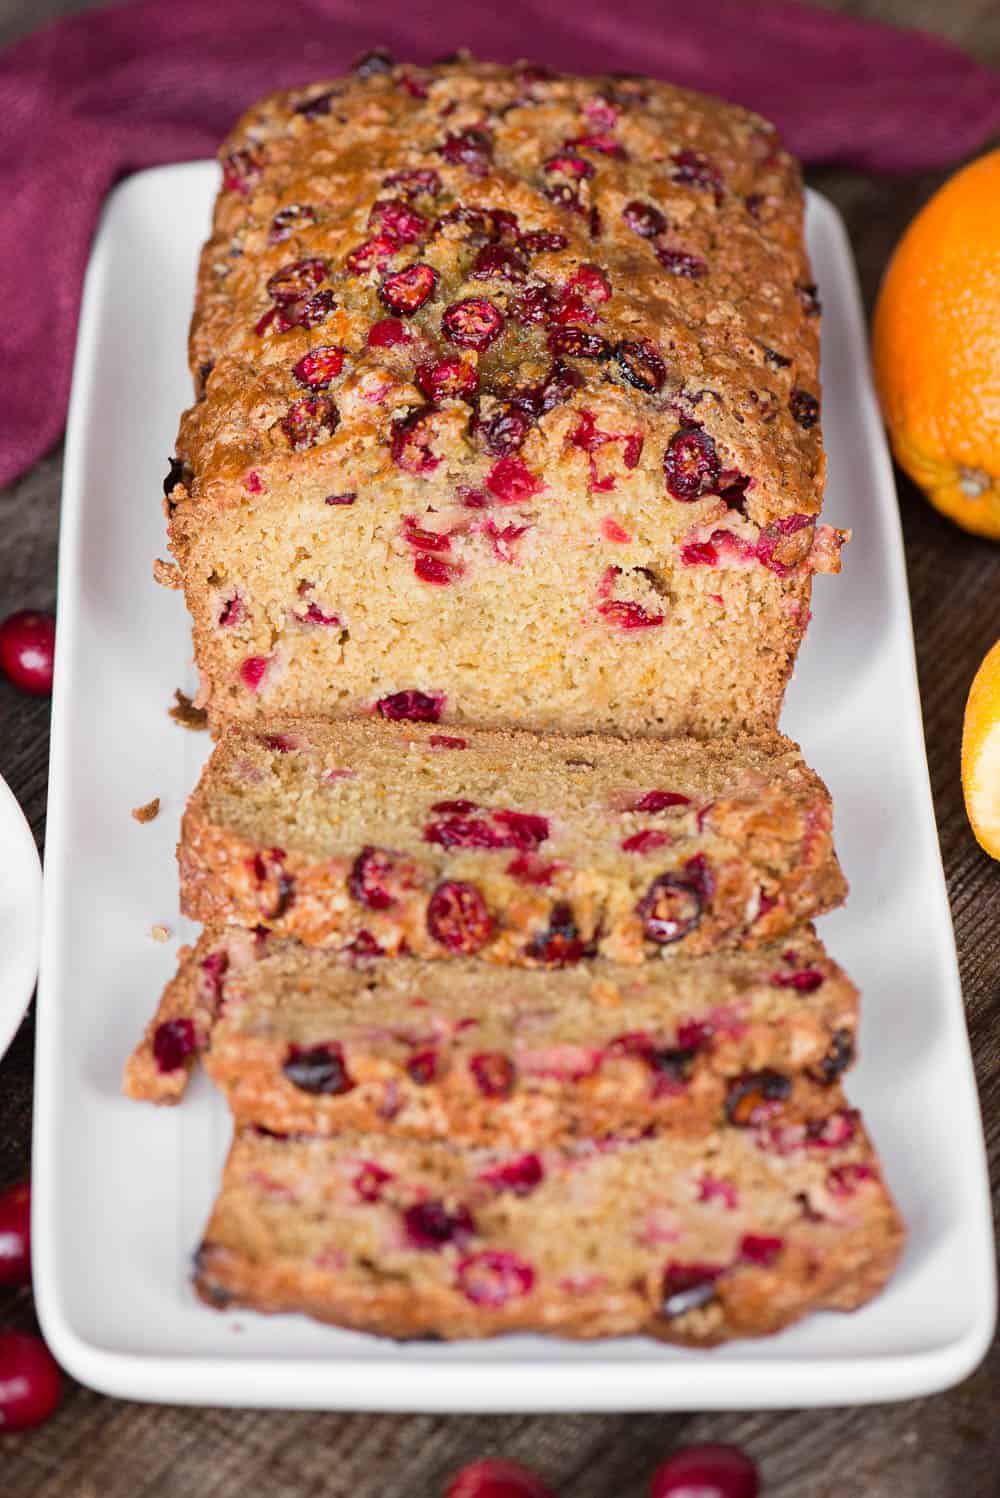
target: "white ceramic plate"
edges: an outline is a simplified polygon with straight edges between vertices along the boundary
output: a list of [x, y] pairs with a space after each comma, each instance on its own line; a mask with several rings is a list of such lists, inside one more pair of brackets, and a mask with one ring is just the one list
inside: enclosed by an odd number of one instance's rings
[[31, 999], [37, 976], [41, 920], [42, 888], [40, 861], [32, 832], [17, 801], [9, 787], [0, 778], [0, 1059], [10, 1045]]
[[[824, 304], [824, 428], [830, 456], [828, 517], [855, 530], [842, 579], [818, 579], [813, 622], [784, 720], [835, 793], [839, 847], [854, 890], [848, 907], [825, 921], [823, 934], [865, 991], [861, 1060], [848, 1089], [865, 1110], [911, 1233], [905, 1258], [888, 1291], [862, 1313], [818, 1315], [774, 1339], [697, 1353], [634, 1339], [586, 1345], [524, 1337], [449, 1346], [401, 1345], [292, 1318], [216, 1313], [199, 1305], [188, 1286], [189, 1259], [212, 1201], [229, 1133], [224, 1109], [203, 1078], [179, 1110], [130, 1104], [119, 1094], [121, 1067], [173, 969], [175, 944], [155, 945], [150, 925], [164, 921], [180, 936], [174, 846], [181, 807], [207, 749], [206, 737], [182, 732], [165, 714], [191, 651], [182, 600], [152, 584], [151, 559], [165, 548], [157, 493], [189, 388], [184, 351], [196, 259], [217, 181], [214, 166], [198, 164], [143, 172], [119, 186], [108, 203], [93, 252], [84, 298], [66, 452], [35, 1130], [35, 1289], [44, 1330], [58, 1358], [84, 1383], [128, 1397], [217, 1404], [456, 1411], [738, 1408], [879, 1401], [932, 1392], [963, 1378], [982, 1357], [993, 1331], [995, 1293], [991, 1224], [980, 1122], [926, 769], [893, 477], [868, 378], [864, 329], [847, 240], [835, 209], [815, 195], [809, 201], [809, 240]], [[160, 795], [160, 818], [140, 827], [129, 809]]]

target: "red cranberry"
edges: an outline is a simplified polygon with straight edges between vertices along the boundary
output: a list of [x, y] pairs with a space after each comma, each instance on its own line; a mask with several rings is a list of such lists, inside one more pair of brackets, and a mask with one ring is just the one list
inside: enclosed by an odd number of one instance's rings
[[598, 314], [593, 306], [581, 296], [573, 292], [563, 290], [559, 303], [551, 315], [551, 322], [558, 326], [585, 323], [597, 322]]
[[661, 626], [665, 620], [665, 615], [661, 613], [651, 613], [635, 601], [612, 600], [599, 605], [598, 612], [611, 623], [625, 631], [630, 631]]
[[599, 267], [583, 263], [571, 277], [564, 288], [566, 292], [577, 292], [590, 302], [603, 303], [609, 300], [612, 294], [611, 285], [606, 275]]
[[645, 393], [657, 393], [665, 382], [667, 373], [665, 363], [651, 341], [646, 339], [635, 341], [623, 340], [614, 347], [615, 358], [627, 382]]
[[439, 734], [431, 734], [428, 740], [430, 747], [438, 749], [465, 750], [468, 746], [468, 741], [461, 737]]
[[326, 613], [316, 602], [310, 602], [305, 612], [301, 614], [295, 613], [294, 617], [301, 623], [329, 627], [342, 627], [342, 621], [338, 615]]
[[532, 285], [526, 288], [519, 298], [510, 305], [509, 314], [514, 323], [524, 326], [531, 326], [546, 322], [552, 314], [552, 297], [548, 287]]
[[34, 1427], [46, 1420], [57, 1409], [62, 1393], [62, 1377], [58, 1366], [40, 1337], [16, 1331], [0, 1331], [0, 1435]]
[[243, 196], [249, 196], [251, 186], [258, 181], [262, 173], [262, 165], [258, 157], [251, 151], [245, 148], [236, 151], [227, 156], [223, 162], [223, 186], [225, 190], [238, 192]]
[[567, 356], [604, 360], [611, 356], [611, 347], [605, 339], [580, 327], [568, 326], [553, 328], [548, 335], [547, 344], [550, 352], [558, 356]]
[[193, 1053], [195, 1049], [195, 1033], [193, 1021], [189, 1018], [183, 1017], [161, 1023], [154, 1032], [152, 1044], [153, 1057], [160, 1073], [169, 1073], [179, 1070]]
[[819, 402], [816, 397], [804, 389], [797, 388], [792, 391], [789, 402], [790, 408], [794, 419], [803, 429], [808, 430], [815, 426], [819, 418]]
[[413, 1247], [423, 1250], [437, 1250], [454, 1241], [460, 1242], [475, 1233], [475, 1225], [471, 1214], [466, 1206], [460, 1206], [451, 1213], [440, 1200], [431, 1199], [411, 1205], [403, 1214], [404, 1225], [408, 1239]]
[[766, 1068], [755, 1072], [745, 1073], [731, 1081], [727, 1090], [725, 1109], [729, 1122], [738, 1127], [755, 1127], [782, 1111], [783, 1105], [791, 1094], [792, 1086], [790, 1079], [782, 1073], [770, 1068]]
[[334, 377], [340, 374], [344, 360], [344, 350], [336, 345], [328, 345], [315, 348], [305, 355], [293, 366], [292, 373], [297, 382], [309, 389], [318, 390], [326, 388]]
[[295, 323], [282, 307], [274, 305], [265, 312], [255, 325], [254, 330], [256, 336], [261, 337], [271, 333], [280, 334], [287, 332]]
[[644, 829], [622, 840], [621, 847], [623, 851], [646, 855], [657, 849], [670, 843], [671, 839], [669, 834], [663, 831], [655, 829]]
[[267, 290], [273, 301], [281, 305], [296, 301], [316, 290], [327, 277], [328, 271], [327, 261], [319, 258], [310, 258], [288, 264], [280, 268], [267, 281]]
[[718, 169], [712, 161], [703, 154], [688, 148], [672, 153], [671, 159], [674, 164], [672, 175], [674, 181], [713, 193], [717, 203], [721, 200], [723, 189], [722, 179]]
[[523, 882], [544, 887], [550, 884], [559, 866], [555, 863], [550, 863], [530, 852], [517, 855], [506, 867], [505, 872], [511, 877]]
[[553, 1498], [551, 1491], [532, 1473], [519, 1465], [502, 1460], [487, 1459], [465, 1467], [455, 1475], [442, 1498]]
[[352, 274], [363, 274], [374, 268], [381, 268], [396, 252], [398, 248], [396, 241], [386, 235], [378, 235], [366, 241], [349, 252], [345, 258], [345, 266]]
[[670, 1263], [664, 1272], [661, 1289], [661, 1306], [663, 1314], [669, 1318], [679, 1316], [705, 1305], [715, 1297], [715, 1283], [722, 1272], [722, 1267], [698, 1263]]
[[416, 374], [417, 383], [426, 396], [435, 404], [447, 398], [461, 399], [473, 397], [479, 389], [479, 377], [476, 368], [456, 355], [439, 359], [435, 363], [418, 366]]
[[693, 502], [705, 494], [713, 491], [721, 472], [721, 465], [713, 438], [699, 428], [687, 427], [674, 432], [664, 456], [663, 465], [668, 490], [673, 497], [683, 502]]
[[411, 316], [427, 301], [434, 291], [438, 278], [436, 270], [425, 263], [417, 262], [385, 277], [379, 289], [379, 298], [389, 310], [403, 316]]
[[381, 181], [383, 187], [399, 189], [407, 197], [415, 197], [422, 193], [436, 197], [441, 191], [442, 185], [438, 172], [430, 168], [412, 168], [392, 174]]
[[456, 1272], [456, 1280], [459, 1287], [473, 1304], [501, 1307], [511, 1300], [529, 1294], [534, 1285], [535, 1275], [532, 1267], [512, 1252], [487, 1250], [469, 1256], [460, 1263]]
[[341, 1095], [353, 1090], [356, 1084], [348, 1072], [342, 1048], [338, 1042], [308, 1047], [290, 1046], [282, 1066], [283, 1075], [298, 1089], [313, 1095]]
[[387, 318], [376, 322], [369, 330], [367, 337], [369, 347], [389, 347], [412, 342], [412, 335], [401, 321], [395, 318]]
[[660, 210], [651, 203], [634, 200], [625, 205], [621, 215], [628, 227], [643, 238], [651, 238], [666, 231], [667, 220]]
[[548, 819], [542, 816], [509, 810], [499, 810], [493, 813], [493, 818], [503, 831], [506, 846], [525, 851], [534, 851], [549, 837], [550, 827]]
[[280, 310], [287, 315], [293, 325], [307, 329], [315, 328], [325, 320], [335, 308], [337, 304], [332, 292], [328, 288], [324, 288], [305, 300], [299, 301]]
[[393, 870], [393, 861], [388, 853], [371, 845], [366, 845], [355, 860], [348, 878], [349, 893], [358, 902], [372, 910], [385, 910], [395, 903], [394, 897], [388, 892], [385, 885]]
[[270, 245], [282, 242], [300, 229], [314, 225], [317, 221], [315, 209], [308, 205], [291, 205], [277, 212], [271, 222], [268, 238]]
[[31, 609], [11, 614], [0, 626], [0, 668], [11, 683], [20, 689], [33, 695], [49, 695], [52, 689], [55, 640], [55, 619], [49, 614]]
[[442, 460], [432, 448], [433, 430], [431, 424], [434, 408], [424, 408], [416, 410], [393, 424], [390, 441], [390, 450], [393, 461], [406, 472], [414, 474], [426, 474], [437, 468]]
[[803, 969], [787, 973], [774, 973], [770, 979], [771, 986], [791, 988], [801, 993], [813, 993], [825, 982], [824, 973], [814, 969]]
[[450, 164], [464, 166], [473, 176], [484, 176], [489, 172], [493, 151], [493, 143], [491, 135], [485, 130], [470, 128], [462, 132], [449, 135], [438, 149], [444, 160]]
[[368, 228], [377, 235], [384, 235], [401, 244], [412, 243], [421, 237], [427, 227], [426, 219], [401, 198], [375, 201], [368, 216]]
[[316, 445], [321, 439], [324, 432], [332, 433], [339, 423], [339, 411], [328, 397], [302, 397], [291, 405], [280, 423], [293, 451], [303, 451]]
[[482, 1052], [475, 1055], [470, 1059], [469, 1066], [479, 1090], [487, 1097], [506, 1098], [510, 1096], [514, 1089], [516, 1077], [515, 1067], [509, 1057], [500, 1052]]
[[683, 875], [667, 873], [655, 879], [637, 907], [646, 937], [659, 945], [668, 945], [680, 940], [698, 925], [702, 912], [702, 898], [694, 880]]
[[503, 407], [492, 417], [478, 425], [478, 434], [487, 450], [501, 457], [516, 452], [522, 445], [532, 425], [532, 416], [518, 406], [508, 405]]
[[0, 1195], [0, 1285], [15, 1285], [29, 1282], [31, 1274], [30, 1243], [30, 1182], [23, 1182], [10, 1187]]
[[378, 700], [376, 710], [380, 716], [391, 721], [405, 720], [436, 723], [440, 721], [445, 702], [444, 694], [429, 694], [413, 689], [409, 689], [391, 694]]
[[656, 257], [661, 266], [671, 274], [693, 280], [701, 279], [709, 272], [705, 261], [689, 252], [673, 247], [661, 245], [655, 248]]
[[413, 568], [415, 576], [425, 583], [436, 586], [449, 586], [454, 580], [456, 575], [460, 575], [462, 570], [461, 565], [451, 565], [439, 557], [420, 552], [414, 561]]
[[341, 87], [337, 86], [301, 101], [294, 108], [294, 112], [309, 120], [329, 115], [333, 99], [341, 92]]
[[815, 529], [813, 517], [801, 514], [794, 514], [772, 522], [761, 531], [755, 553], [758, 561], [779, 576], [786, 576], [807, 557], [813, 543]]
[[430, 1047], [413, 1053], [406, 1062], [406, 1070], [411, 1079], [417, 1084], [423, 1086], [428, 1085], [435, 1080], [439, 1070], [439, 1054], [434, 1048]]
[[519, 246], [523, 252], [529, 255], [558, 252], [566, 248], [568, 244], [568, 237], [560, 231], [550, 231], [542, 230], [528, 232], [519, 236]]
[[594, 176], [596, 168], [589, 162], [572, 152], [569, 152], [554, 156], [543, 163], [543, 170], [548, 173], [559, 173], [563, 175], [580, 179], [587, 179]]
[[442, 813], [452, 815], [465, 815], [478, 809], [478, 803], [466, 798], [441, 800], [432, 804], [430, 810], [436, 813]]
[[501, 278], [510, 281], [522, 281], [527, 270], [527, 264], [517, 252], [505, 246], [497, 244], [487, 244], [479, 250], [471, 270], [471, 276], [478, 279]]
[[757, 1471], [752, 1461], [736, 1447], [719, 1444], [704, 1444], [681, 1449], [660, 1466], [653, 1475], [649, 1498], [759, 1498], [759, 1481]]
[[393, 1174], [373, 1162], [366, 1162], [354, 1179], [353, 1186], [361, 1200], [371, 1203], [380, 1199], [382, 1186], [393, 1179]]
[[217, 623], [221, 627], [226, 627], [234, 625], [240, 622], [244, 615], [244, 607], [239, 594], [235, 594], [225, 602], [218, 617]]
[[408, 515], [404, 517], [403, 528], [404, 539], [417, 550], [433, 552], [449, 552], [451, 548], [450, 535], [446, 532], [427, 531], [417, 524], [416, 517]]
[[784, 1245], [782, 1237], [758, 1234], [745, 1234], [740, 1242], [740, 1257], [743, 1261], [765, 1268], [770, 1267], [781, 1253]]
[[690, 798], [680, 793], [656, 789], [649, 791], [640, 796], [630, 805], [629, 810], [643, 813], [654, 814], [666, 809], [690, 804]]
[[566, 902], [559, 901], [553, 906], [550, 915], [549, 927], [532, 938], [526, 949], [526, 954], [535, 961], [550, 966], [568, 966], [594, 954], [594, 943], [585, 941], [580, 935], [572, 907]]
[[442, 314], [442, 330], [449, 340], [461, 347], [482, 351], [489, 347], [502, 333], [504, 326], [503, 316], [493, 304], [484, 298], [468, 298], [450, 305]]
[[537, 1153], [527, 1153], [504, 1162], [481, 1173], [480, 1179], [494, 1187], [497, 1191], [508, 1190], [519, 1196], [529, 1195], [544, 1179], [544, 1167]]
[[256, 692], [260, 686], [269, 664], [269, 658], [256, 656], [245, 659], [240, 668], [240, 676], [243, 683], [250, 691]]
[[429, 900], [427, 910], [427, 928], [432, 938], [451, 951], [461, 955], [473, 955], [481, 950], [493, 936], [493, 920], [479, 890], [471, 883], [459, 881], [444, 881], [436, 887]]
[[596, 133], [575, 138], [566, 142], [566, 146], [590, 150], [621, 160], [628, 160], [628, 154], [624, 147], [612, 137], [603, 133]]
[[541, 493], [545, 487], [541, 480], [530, 471], [518, 455], [501, 457], [488, 472], [485, 482], [488, 489], [501, 504], [521, 504]]

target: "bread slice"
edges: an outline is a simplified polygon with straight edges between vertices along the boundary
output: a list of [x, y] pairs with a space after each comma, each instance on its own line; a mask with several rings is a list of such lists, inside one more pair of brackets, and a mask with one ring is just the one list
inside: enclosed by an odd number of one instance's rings
[[126, 1091], [134, 1098], [170, 1103], [180, 1099], [199, 1053], [240, 1124], [259, 1124], [274, 1132], [325, 1134], [351, 1129], [482, 1144], [503, 1141], [513, 1146], [660, 1126], [702, 1130], [731, 1118], [816, 1117], [829, 1110], [830, 1087], [854, 1060], [857, 991], [807, 927], [782, 942], [753, 950], [632, 968], [598, 959], [555, 972], [512, 970], [462, 958], [446, 965], [414, 959], [359, 963], [276, 937], [264, 940], [233, 928], [207, 933], [186, 955], [126, 1071]]
[[530, 1155], [355, 1133], [329, 1139], [279, 1138], [250, 1129], [238, 1130], [196, 1261], [195, 1286], [202, 1299], [213, 1306], [244, 1305], [262, 1311], [300, 1311], [336, 1324], [398, 1337], [475, 1337], [522, 1330], [585, 1338], [642, 1333], [696, 1346], [775, 1332], [812, 1310], [857, 1308], [877, 1293], [892, 1272], [902, 1246], [903, 1229], [858, 1116], [835, 1098], [830, 1115], [810, 1123], [728, 1127], [697, 1138], [668, 1134], [633, 1140], [581, 1141]]
[[775, 735], [706, 744], [694, 740], [632, 743], [609, 737], [568, 737], [484, 731], [442, 737], [429, 725], [364, 720], [333, 725], [307, 721], [274, 725], [266, 734], [233, 725], [225, 731], [185, 812], [179, 853], [183, 909], [204, 924], [259, 927], [354, 955], [476, 956], [505, 965], [558, 967], [597, 955], [626, 964], [772, 941], [843, 900], [846, 887], [832, 847], [830, 795], [790, 741]]

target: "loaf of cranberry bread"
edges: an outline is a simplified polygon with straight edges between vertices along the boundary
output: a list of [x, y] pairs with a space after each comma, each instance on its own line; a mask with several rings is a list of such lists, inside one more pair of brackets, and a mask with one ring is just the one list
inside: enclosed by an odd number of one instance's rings
[[376, 54], [345, 78], [266, 99], [244, 116], [222, 148], [223, 182], [201, 268], [190, 348], [198, 401], [183, 419], [166, 489], [170, 540], [192, 616], [203, 703], [212, 715], [266, 721], [279, 712], [339, 717], [368, 713], [504, 727], [705, 736], [773, 727], [809, 609], [812, 573], [838, 570], [841, 533], [817, 524], [825, 469], [819, 427], [818, 306], [804, 249], [799, 171], [768, 123], [743, 109], [660, 83], [623, 77], [573, 78], [537, 68], [456, 61], [427, 69], [394, 65]]
[[498, 963], [548, 967], [567, 965], [592, 955], [629, 963], [771, 941], [842, 900], [846, 889], [832, 846], [830, 797], [795, 745], [776, 734], [722, 741], [628, 741], [595, 735], [572, 737], [486, 730], [441, 736], [431, 725], [364, 720], [331, 724], [306, 720], [274, 724], [268, 733], [231, 723], [219, 742], [185, 811], [179, 855], [184, 913], [209, 925], [261, 926], [303, 941], [360, 955], [479, 956]]
[[904, 1231], [858, 1116], [837, 1100], [824, 1120], [719, 1129], [699, 1138], [669, 1133], [635, 1140], [582, 1141], [525, 1154], [374, 1135], [280, 1138], [251, 1128], [237, 1131], [219, 1196], [196, 1258], [196, 1288], [205, 1302], [220, 1307], [238, 1303], [264, 1311], [302, 1311], [323, 1320], [398, 1337], [470, 1337], [524, 1330], [587, 1337], [641, 1333], [694, 1346], [775, 1332], [812, 1310], [857, 1308], [881, 1289], [898, 1259]]
[[226, 1095], [237, 1122], [284, 1133], [386, 1132], [472, 1143], [521, 1145], [667, 1126], [694, 1131], [733, 1119], [818, 1117], [829, 1109], [830, 1088], [854, 1058], [857, 992], [808, 927], [771, 946], [635, 968], [596, 960], [555, 972], [513, 970], [462, 958], [449, 965], [410, 959], [355, 962], [289, 941], [230, 928], [205, 934], [182, 962], [126, 1072], [126, 1091], [136, 1099], [178, 1101], [198, 1056]]

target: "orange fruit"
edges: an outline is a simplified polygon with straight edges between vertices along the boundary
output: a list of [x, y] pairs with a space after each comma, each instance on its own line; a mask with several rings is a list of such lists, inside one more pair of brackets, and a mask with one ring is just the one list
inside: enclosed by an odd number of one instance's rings
[[970, 689], [964, 717], [961, 764], [962, 784], [968, 816], [978, 842], [992, 857], [1000, 859], [1000, 640], [982, 662]]
[[1000, 152], [999, 148], [962, 169], [946, 183], [913, 220], [896, 249], [883, 278], [876, 305], [872, 337], [875, 378], [895, 457], [937, 508], [967, 530], [1000, 540]]

